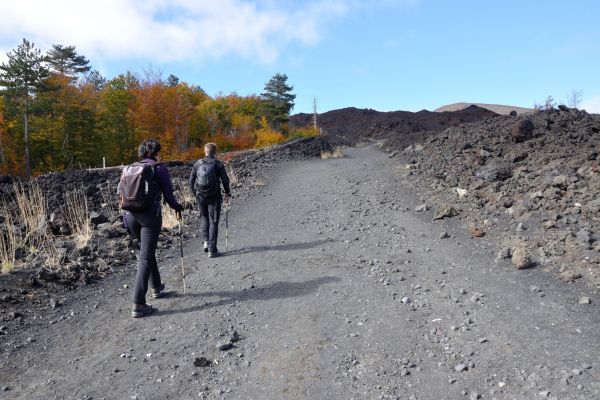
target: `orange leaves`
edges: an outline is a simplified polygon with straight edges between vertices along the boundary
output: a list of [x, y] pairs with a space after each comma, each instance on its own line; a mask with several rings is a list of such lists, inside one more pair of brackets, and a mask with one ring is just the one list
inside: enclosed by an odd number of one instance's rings
[[[102, 79], [74, 81], [70, 77], [56, 73], [52, 74], [47, 82], [53, 90], [41, 93], [36, 98], [39, 113], [31, 116], [33, 166], [40, 172], [78, 166], [101, 166], [103, 157], [109, 166], [130, 163], [135, 157], [137, 147], [142, 139], [155, 138], [161, 142], [163, 160], [190, 160], [204, 157], [203, 145], [207, 142], [216, 142], [220, 153], [274, 145], [292, 137], [297, 133], [292, 132], [289, 137], [271, 128], [265, 116], [264, 100], [255, 95], [241, 96], [234, 93], [224, 96], [209, 97], [200, 87], [189, 85], [176, 79], [164, 81], [159, 74], [148, 73], [142, 78], [128, 72], [107, 81]], [[2, 96], [0, 99], [0, 174], [20, 174], [23, 163], [21, 136], [22, 120], [16, 115], [3, 114]], [[296, 134], [302, 137], [312, 135], [316, 132], [305, 130]]]

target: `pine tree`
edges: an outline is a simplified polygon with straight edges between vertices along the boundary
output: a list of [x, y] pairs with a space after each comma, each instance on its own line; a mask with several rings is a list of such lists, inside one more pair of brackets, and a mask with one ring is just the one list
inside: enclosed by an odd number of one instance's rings
[[7, 64], [3, 63], [0, 67], [0, 87], [4, 88], [3, 93], [6, 97], [18, 103], [23, 117], [23, 132], [25, 151], [26, 177], [31, 177], [31, 165], [29, 149], [29, 115], [31, 102], [36, 93], [43, 89], [45, 82], [49, 75], [49, 71], [44, 64], [45, 59], [40, 50], [35, 48], [33, 43], [24, 39], [17, 49], [7, 53], [8, 60]]
[[91, 68], [89, 61], [83, 55], [78, 55], [75, 49], [75, 46], [64, 46], [55, 44], [47, 53], [47, 61], [52, 71], [68, 77], [72, 80], [76, 79], [77, 74], [83, 74], [89, 72]]
[[294, 105], [295, 94], [292, 94], [293, 87], [287, 84], [288, 75], [277, 73], [265, 85], [264, 91], [261, 95], [264, 102], [265, 113], [272, 127], [277, 130], [285, 130], [289, 117], [290, 112]]

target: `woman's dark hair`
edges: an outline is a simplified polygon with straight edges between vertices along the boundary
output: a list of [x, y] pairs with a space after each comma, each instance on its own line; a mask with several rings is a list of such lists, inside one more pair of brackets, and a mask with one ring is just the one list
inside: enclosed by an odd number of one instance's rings
[[148, 139], [143, 141], [138, 148], [138, 155], [139, 159], [142, 159], [150, 157], [154, 157], [160, 152], [161, 148], [160, 143], [156, 140], [152, 139]]

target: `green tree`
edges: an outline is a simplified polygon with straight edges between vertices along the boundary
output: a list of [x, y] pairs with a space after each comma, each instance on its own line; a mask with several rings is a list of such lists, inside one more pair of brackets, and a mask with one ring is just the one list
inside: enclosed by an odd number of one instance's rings
[[86, 73], [90, 71], [91, 67], [88, 60], [83, 56], [76, 53], [75, 46], [64, 46], [55, 44], [47, 53], [47, 61], [52, 71], [68, 77], [72, 80], [75, 80], [77, 75]]
[[294, 105], [295, 94], [292, 94], [293, 87], [287, 84], [288, 77], [284, 74], [276, 73], [265, 85], [264, 91], [261, 95], [264, 102], [264, 107], [265, 113], [272, 127], [277, 130], [286, 130], [290, 112]]
[[180, 81], [178, 77], [173, 74], [170, 74], [168, 77], [166, 82], [167, 86], [172, 87], [177, 87]]
[[110, 80], [103, 87], [99, 101], [97, 111], [97, 128], [107, 154], [107, 161], [113, 165], [125, 162], [130, 162], [135, 158], [136, 132], [136, 127], [134, 122], [134, 118], [136, 98], [133, 91], [139, 84], [134, 75], [128, 72]]
[[33, 43], [23, 39], [22, 43], [14, 50], [7, 53], [8, 60], [7, 64], [3, 63], [0, 67], [0, 87], [4, 88], [3, 93], [6, 97], [14, 101], [19, 105], [23, 120], [23, 133], [25, 153], [26, 176], [31, 177], [31, 165], [29, 149], [29, 122], [30, 104], [36, 93], [42, 90], [49, 75], [49, 71], [44, 64], [45, 59], [40, 50], [35, 48]]
[[84, 80], [84, 84], [88, 84], [93, 86], [96, 92], [98, 92], [103, 88], [106, 83], [106, 78], [105, 78], [101, 75], [99, 71], [95, 70], [91, 70], [85, 77]]

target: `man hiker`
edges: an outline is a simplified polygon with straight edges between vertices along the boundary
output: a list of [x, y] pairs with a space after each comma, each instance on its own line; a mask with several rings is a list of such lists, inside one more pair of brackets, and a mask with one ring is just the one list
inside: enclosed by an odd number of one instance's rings
[[209, 258], [217, 257], [221, 255], [217, 248], [218, 230], [219, 221], [223, 197], [221, 193], [221, 184], [223, 187], [225, 201], [228, 201], [230, 195], [229, 180], [224, 164], [215, 158], [217, 150], [217, 146], [213, 143], [207, 143], [204, 148], [205, 153], [205, 157], [198, 160], [194, 165], [189, 180], [189, 186], [190, 190], [196, 197], [200, 212], [200, 228], [204, 245], [204, 251], [209, 253]]
[[152, 306], [146, 303], [146, 296], [149, 285], [151, 289], [151, 297], [155, 299], [163, 297], [165, 293], [165, 285], [162, 281], [159, 272], [155, 253], [162, 224], [162, 217], [161, 200], [163, 196], [166, 203], [176, 211], [177, 219], [181, 221], [181, 213], [184, 207], [174, 198], [172, 183], [167, 166], [159, 163], [161, 146], [158, 141], [150, 139], [144, 141], [139, 145], [138, 152], [139, 161], [125, 168], [121, 177], [118, 190], [121, 198], [121, 208], [126, 211], [123, 217], [124, 224], [128, 232], [140, 241], [139, 261], [133, 291], [133, 298], [132, 317], [137, 318], [142, 317], [153, 312]]

